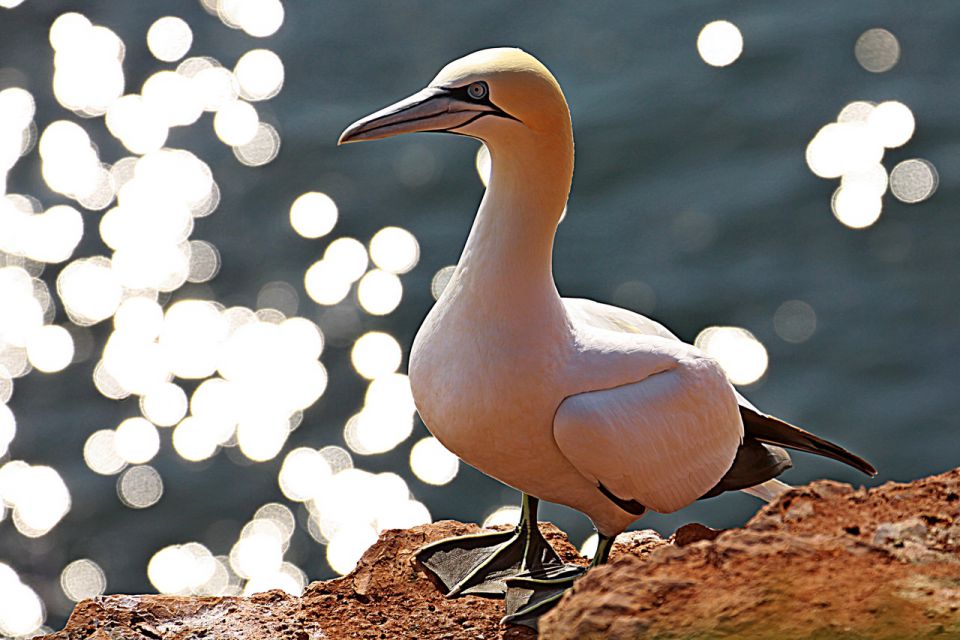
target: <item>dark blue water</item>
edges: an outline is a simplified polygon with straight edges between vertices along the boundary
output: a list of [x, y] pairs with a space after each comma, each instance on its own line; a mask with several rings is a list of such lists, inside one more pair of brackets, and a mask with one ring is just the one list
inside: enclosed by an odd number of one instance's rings
[[[614, 290], [626, 281], [644, 281], [656, 295], [641, 308], [690, 341], [705, 325], [734, 324], [751, 330], [770, 352], [765, 379], [744, 391], [760, 407], [850, 447], [881, 469], [873, 484], [940, 472], [960, 463], [957, 417], [960, 225], [956, 208], [960, 162], [960, 5], [954, 2], [660, 3], [612, 2], [288, 2], [286, 22], [277, 35], [261, 42], [226, 28], [189, 0], [156, 3], [28, 1], [16, 10], [0, 12], [0, 78], [26, 86], [38, 97], [38, 123], [69, 116], [50, 97], [52, 58], [45, 34], [52, 19], [72, 7], [115, 30], [128, 44], [125, 68], [130, 92], [159, 67], [142, 46], [146, 27], [162, 14], [180, 15], [195, 29], [193, 55], [214, 55], [230, 67], [245, 50], [263, 45], [279, 53], [287, 68], [281, 96], [258, 107], [283, 136], [283, 150], [273, 163], [260, 169], [243, 168], [213, 136], [208, 115], [196, 126], [174, 132], [168, 144], [193, 150], [211, 165], [224, 195], [218, 213], [199, 222], [193, 237], [214, 241], [223, 255], [223, 269], [207, 290], [185, 287], [176, 296], [212, 295], [227, 304], [253, 305], [262, 284], [282, 279], [301, 289], [301, 312], [330, 332], [333, 343], [322, 358], [331, 373], [331, 385], [286, 446], [342, 444], [342, 424], [361, 404], [364, 385], [349, 365], [349, 341], [368, 329], [388, 330], [407, 348], [431, 304], [430, 279], [438, 268], [456, 262], [482, 190], [472, 165], [476, 142], [452, 137], [415, 136], [336, 149], [336, 137], [349, 122], [424, 86], [446, 62], [478, 48], [515, 44], [539, 56], [559, 78], [573, 112], [578, 161], [568, 214], [557, 236], [555, 267], [560, 293], [637, 306], [640, 300], [615, 300]], [[89, 381], [96, 355], [58, 375], [33, 374], [18, 382], [12, 403], [20, 428], [10, 456], [53, 466], [63, 474], [73, 497], [73, 510], [55, 530], [37, 541], [21, 537], [8, 520], [0, 524], [0, 561], [10, 562], [47, 602], [49, 623], [58, 626], [71, 607], [56, 585], [61, 568], [76, 557], [91, 557], [106, 570], [110, 592], [149, 592], [145, 568], [152, 553], [169, 544], [200, 540], [218, 554], [228, 551], [242, 525], [264, 501], [283, 500], [275, 480], [280, 461], [243, 465], [223, 453], [207, 463], [186, 464], [171, 450], [168, 430], [156, 464], [167, 491], [158, 505], [143, 511], [127, 510], [116, 498], [115, 479], [93, 475], [81, 461], [86, 436], [137, 413], [135, 401], [111, 402], [97, 395]], [[829, 202], [837, 182], [818, 179], [805, 167], [804, 149], [815, 132], [855, 99], [903, 101], [917, 117], [915, 138], [884, 157], [887, 168], [908, 157], [928, 158], [940, 171], [940, 187], [930, 201], [907, 206], [886, 195], [881, 221], [865, 231], [848, 230], [833, 219]], [[336, 234], [366, 239], [387, 223], [409, 228], [421, 242], [421, 264], [405, 278], [402, 306], [384, 319], [353, 312], [353, 301], [337, 309], [349, 322], [338, 340], [334, 317], [309, 301], [302, 291], [302, 274]], [[407, 466], [409, 446], [427, 432], [419, 424], [413, 438], [388, 454], [357, 459], [359, 467], [401, 472], [435, 518], [481, 519], [498, 505], [516, 502], [515, 492], [468, 468], [446, 487], [429, 487], [414, 479]], [[333, 237], [312, 242], [295, 236], [285, 217], [294, 197], [307, 190], [327, 191], [339, 204], [342, 218]], [[695, 519], [715, 527], [739, 525], [757, 509], [756, 500], [737, 494], [699, 503], [675, 515], [646, 517], [638, 525], [668, 532]], [[740, 60], [726, 69], [709, 68], [695, 52], [699, 28], [718, 17], [733, 21], [742, 30], [746, 48]], [[882, 25], [898, 36], [903, 52], [899, 65], [883, 75], [870, 74], [856, 63], [852, 46], [863, 30]], [[817, 313], [817, 329], [808, 341], [793, 345], [776, 336], [771, 318], [780, 304], [793, 298], [808, 302]], [[823, 476], [860, 484], [865, 478], [835, 463], [799, 454], [785, 480], [800, 484]], [[287, 557], [317, 579], [331, 575], [320, 546], [299, 530]], [[42, 185], [35, 153], [11, 173], [8, 190], [35, 194], [47, 205], [61, 201]], [[590, 523], [574, 512], [548, 504], [541, 513], [582, 541]], [[125, 155], [106, 134], [96, 137], [105, 160]], [[97, 234], [88, 233], [77, 255], [103, 253]], [[107, 331], [96, 327], [90, 334], [98, 350]]]

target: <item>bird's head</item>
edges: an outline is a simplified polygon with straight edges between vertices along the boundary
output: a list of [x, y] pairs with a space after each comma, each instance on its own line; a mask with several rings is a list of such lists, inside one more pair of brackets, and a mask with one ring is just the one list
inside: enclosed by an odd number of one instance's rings
[[530, 135], [550, 135], [570, 130], [569, 111], [558, 83], [546, 67], [530, 54], [515, 48], [495, 48], [475, 52], [450, 63], [421, 91], [353, 123], [340, 135], [339, 144], [384, 138], [411, 132], [446, 132], [475, 137], [494, 147], [501, 140], [515, 140]]

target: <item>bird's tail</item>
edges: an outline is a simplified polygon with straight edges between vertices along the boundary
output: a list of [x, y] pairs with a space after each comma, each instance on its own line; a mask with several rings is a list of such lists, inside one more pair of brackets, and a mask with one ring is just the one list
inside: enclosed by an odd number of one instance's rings
[[740, 410], [745, 432], [761, 442], [806, 452], [834, 459], [855, 468], [872, 477], [877, 474], [876, 469], [867, 461], [837, 445], [800, 428], [741, 404]]
[[792, 486], [777, 479], [771, 479], [761, 484], [742, 489], [743, 492], [758, 498], [767, 502], [772, 502], [785, 492], [793, 488]]

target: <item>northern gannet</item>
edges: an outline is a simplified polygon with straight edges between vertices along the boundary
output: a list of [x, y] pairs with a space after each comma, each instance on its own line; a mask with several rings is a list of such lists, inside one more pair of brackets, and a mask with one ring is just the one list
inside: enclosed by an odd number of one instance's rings
[[787, 486], [773, 479], [792, 465], [782, 446], [834, 458], [873, 476], [877, 472], [868, 462], [829, 442], [759, 411], [736, 391], [717, 362], [697, 348], [681, 341], [662, 325], [637, 313], [589, 300], [560, 298], [552, 275], [554, 234], [568, 198], [574, 163], [574, 144], [569, 109], [556, 78], [536, 58], [514, 47], [480, 50], [447, 64], [426, 88], [347, 127], [339, 143], [378, 139], [411, 132], [446, 132], [477, 138], [489, 148], [493, 171], [462, 254], [446, 289], [424, 321], [414, 341], [408, 367], [416, 408], [431, 433], [462, 460], [522, 492], [522, 517], [515, 530], [455, 538], [428, 545], [417, 558], [446, 588], [449, 594], [507, 595], [507, 622], [534, 624], [583, 570], [563, 564], [535, 525], [538, 499], [564, 504], [587, 514], [600, 537], [591, 567], [605, 562], [615, 537], [648, 510], [668, 513], [725, 491], [744, 490], [768, 499]]

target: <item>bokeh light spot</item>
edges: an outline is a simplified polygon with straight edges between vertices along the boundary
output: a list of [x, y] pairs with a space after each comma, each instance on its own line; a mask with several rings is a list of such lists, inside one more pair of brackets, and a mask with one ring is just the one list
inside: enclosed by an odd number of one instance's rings
[[124, 469], [127, 463], [117, 452], [115, 445], [116, 434], [114, 430], [108, 429], [103, 429], [95, 432], [88, 437], [84, 445], [83, 452], [84, 461], [89, 468], [96, 473], [103, 475], [115, 475]]
[[280, 136], [276, 128], [269, 124], [261, 122], [257, 126], [256, 133], [250, 141], [242, 145], [233, 147], [234, 156], [244, 165], [254, 167], [266, 165], [273, 161], [279, 153], [281, 144]]
[[60, 326], [54, 325], [46, 325], [31, 334], [26, 345], [28, 358], [33, 367], [40, 371], [51, 373], [61, 371], [71, 363], [74, 355], [74, 345], [72, 336], [67, 330]]
[[929, 161], [922, 159], [909, 159], [898, 163], [890, 173], [890, 190], [897, 199], [906, 203], [918, 203], [931, 197], [939, 185], [939, 175], [934, 165]]
[[369, 254], [371, 259], [376, 266], [385, 271], [395, 274], [405, 274], [415, 267], [419, 259], [420, 252], [419, 245], [413, 234], [402, 228], [392, 226], [383, 228], [374, 235], [370, 242]]
[[149, 461], [155, 456], [159, 449], [160, 442], [158, 433], [155, 426], [146, 419], [138, 417], [123, 420], [116, 429], [114, 447], [118, 455], [127, 462], [133, 464], [141, 464]]
[[483, 528], [490, 528], [501, 525], [506, 525], [513, 526], [519, 523], [521, 512], [520, 508], [516, 506], [503, 506], [494, 511], [486, 518], [482, 524]]
[[324, 253], [323, 260], [335, 270], [340, 273], [341, 277], [352, 283], [360, 279], [366, 271], [369, 262], [367, 251], [363, 244], [354, 238], [346, 237], [340, 237], [329, 244]]
[[789, 300], [779, 305], [773, 316], [774, 328], [778, 336], [787, 342], [794, 343], [802, 343], [809, 339], [816, 330], [816, 314], [812, 306], [802, 300]]
[[729, 65], [739, 58], [743, 49], [743, 38], [739, 29], [729, 21], [719, 20], [708, 24], [700, 31], [697, 41], [697, 49], [702, 59], [711, 66], [722, 67]]
[[154, 468], [148, 465], [130, 467], [118, 478], [117, 489], [118, 495], [125, 506], [135, 509], [142, 509], [150, 507], [157, 503], [162, 496], [164, 488], [161, 476]]
[[240, 146], [251, 142], [258, 132], [259, 118], [255, 108], [250, 104], [241, 100], [235, 100], [224, 105], [218, 109], [214, 118], [214, 128], [217, 136], [224, 143], [230, 146]]
[[166, 16], [155, 21], [147, 31], [147, 45], [152, 54], [159, 60], [166, 62], [173, 62], [181, 59], [189, 50], [192, 44], [193, 36], [190, 26], [181, 18], [172, 16]]
[[874, 28], [866, 31], [857, 39], [854, 49], [855, 56], [860, 65], [868, 71], [875, 73], [885, 72], [893, 68], [898, 62], [900, 55], [900, 46], [896, 37], [886, 29]]
[[68, 564], [62, 571], [60, 577], [60, 584], [64, 593], [70, 601], [77, 602], [101, 595], [105, 592], [107, 583], [105, 574], [98, 564], [88, 559], [78, 559]]
[[765, 347], [752, 333], [740, 327], [721, 326], [704, 329], [695, 339], [696, 346], [718, 361], [732, 383], [738, 385], [749, 385], [759, 380], [767, 370], [768, 362], [768, 355]]
[[328, 542], [326, 552], [327, 562], [334, 571], [341, 575], [345, 575], [354, 569], [365, 551], [378, 540], [377, 530], [368, 525], [356, 524], [344, 527], [338, 530]]
[[427, 437], [416, 443], [411, 450], [410, 457], [410, 466], [414, 474], [423, 482], [433, 485], [442, 485], [447, 484], [455, 478], [459, 469], [459, 460], [456, 455], [448, 450], [434, 437]]
[[306, 238], [318, 238], [328, 234], [334, 227], [337, 221], [338, 213], [337, 205], [328, 195], [318, 192], [309, 192], [303, 194], [296, 199], [291, 206], [289, 215], [291, 225], [298, 234]]
[[402, 299], [403, 289], [399, 277], [389, 272], [376, 269], [370, 271], [362, 277], [358, 285], [357, 294], [360, 305], [367, 312], [373, 315], [386, 315], [396, 309]]
[[455, 265], [448, 265], [438, 270], [431, 279], [431, 293], [434, 299], [438, 300], [449, 283], [455, 271], [456, 267]]
[[238, 81], [242, 97], [251, 101], [267, 100], [277, 95], [282, 87], [284, 79], [284, 66], [279, 56], [270, 50], [264, 49], [256, 49], [247, 52], [239, 59], [234, 69], [234, 74]]
[[383, 375], [393, 374], [399, 367], [402, 357], [402, 352], [399, 344], [393, 336], [382, 332], [373, 331], [365, 334], [358, 338], [351, 351], [351, 360], [356, 371], [363, 377], [371, 380]]
[[887, 148], [893, 148], [901, 146], [910, 140], [914, 132], [915, 126], [915, 119], [910, 109], [901, 102], [893, 101], [887, 101], [879, 104], [870, 112], [866, 121], [871, 135]]
[[186, 413], [188, 405], [188, 400], [186, 394], [181, 387], [171, 382], [163, 382], [149, 389], [140, 399], [140, 408], [145, 418], [158, 427], [168, 427], [173, 426], [182, 420]]
[[485, 144], [481, 144], [475, 156], [475, 168], [482, 183], [485, 187], [488, 185], [492, 170], [492, 163], [489, 151]]

